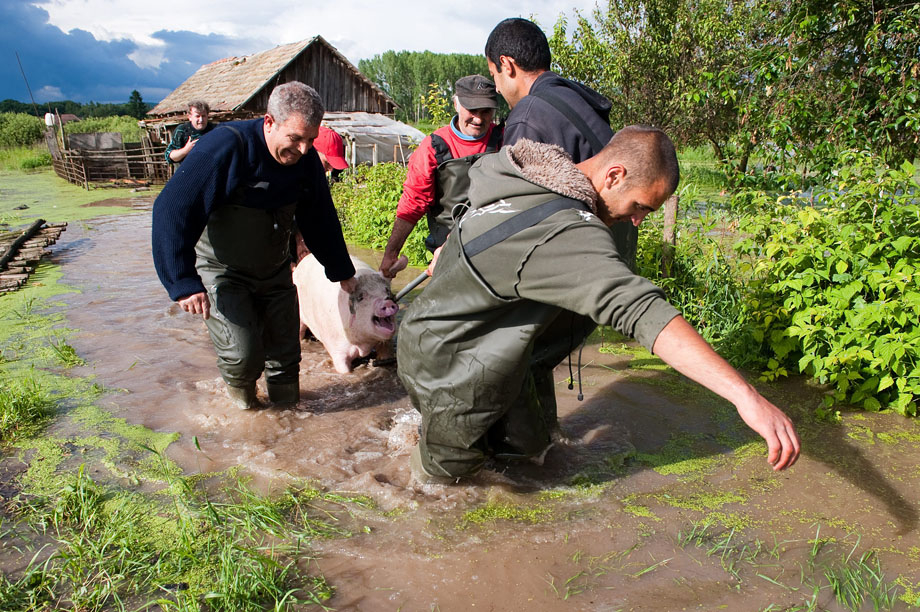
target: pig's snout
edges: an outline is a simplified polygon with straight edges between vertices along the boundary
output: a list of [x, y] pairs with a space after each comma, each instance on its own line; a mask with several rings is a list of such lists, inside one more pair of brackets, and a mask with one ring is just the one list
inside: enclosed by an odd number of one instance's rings
[[390, 298], [377, 300], [375, 303], [375, 316], [381, 318], [387, 318], [397, 314], [399, 307], [397, 303]]

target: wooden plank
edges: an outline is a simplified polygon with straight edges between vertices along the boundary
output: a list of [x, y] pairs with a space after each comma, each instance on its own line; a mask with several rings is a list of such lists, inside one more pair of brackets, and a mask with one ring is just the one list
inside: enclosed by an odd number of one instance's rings
[[41, 228], [45, 223], [44, 219], [37, 219], [22, 235], [13, 242], [7, 250], [0, 258], [0, 270], [3, 270], [10, 261], [15, 257], [21, 246], [34, 236]]

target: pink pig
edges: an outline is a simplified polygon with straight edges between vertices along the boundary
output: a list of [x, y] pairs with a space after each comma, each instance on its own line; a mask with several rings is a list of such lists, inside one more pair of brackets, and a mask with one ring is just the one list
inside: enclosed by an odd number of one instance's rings
[[[396, 314], [399, 308], [390, 289], [390, 281], [355, 257], [351, 258], [355, 268], [357, 285], [355, 291], [350, 295], [342, 289], [338, 283], [330, 281], [325, 277], [324, 270], [312, 254], [304, 258], [296, 267], [293, 273], [293, 281], [297, 288], [302, 334], [305, 327], [321, 342], [331, 357], [336, 371], [343, 373], [352, 372], [352, 360], [369, 355], [373, 349], [378, 348], [378, 357], [391, 356], [390, 341], [396, 330]], [[405, 268], [407, 262], [403, 255], [394, 270]]]

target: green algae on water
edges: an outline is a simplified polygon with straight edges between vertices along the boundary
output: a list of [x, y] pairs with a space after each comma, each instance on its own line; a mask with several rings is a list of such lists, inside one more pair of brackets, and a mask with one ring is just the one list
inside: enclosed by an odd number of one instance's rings
[[[0, 172], [0, 228], [4, 224], [14, 227], [27, 224], [37, 218], [41, 218], [48, 222], [71, 222], [89, 219], [109, 214], [123, 214], [132, 210], [129, 204], [131, 199], [148, 200], [157, 192], [137, 192], [129, 188], [111, 188], [86, 190], [60, 178], [50, 169], [33, 172]], [[125, 199], [126, 205], [110, 207], [89, 207], [85, 205], [109, 199]]]

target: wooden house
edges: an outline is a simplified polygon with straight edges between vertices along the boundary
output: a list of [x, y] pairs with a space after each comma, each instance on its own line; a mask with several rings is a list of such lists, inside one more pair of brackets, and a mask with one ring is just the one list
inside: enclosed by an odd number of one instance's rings
[[217, 122], [258, 117], [264, 114], [269, 96], [276, 85], [291, 81], [300, 81], [314, 87], [321, 96], [327, 111], [376, 113], [391, 116], [396, 108], [395, 102], [379, 87], [365, 76], [339, 52], [319, 35], [310, 39], [280, 46], [250, 56], [225, 58], [203, 66], [149, 112], [144, 122], [154, 141], [168, 142], [174, 128], [186, 120], [188, 101], [204, 100], [211, 106], [210, 120]]

